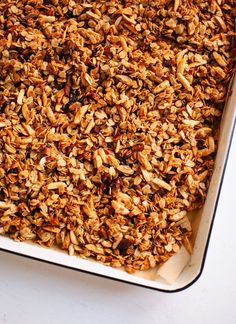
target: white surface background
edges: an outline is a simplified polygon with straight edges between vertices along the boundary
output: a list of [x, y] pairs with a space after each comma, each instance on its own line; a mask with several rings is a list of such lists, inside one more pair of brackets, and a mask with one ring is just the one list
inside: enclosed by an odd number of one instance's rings
[[205, 266], [202, 276], [193, 286], [182, 292], [173, 294], [162, 293], [109, 280], [50, 265], [9, 254], [0, 252], [0, 324], [42, 324], [81, 323], [85, 324], [102, 323], [120, 324], [125, 323], [166, 323], [171, 324], [180, 323], [203, 324], [208, 323], [219, 324], [223, 323], [227, 324], [236, 323], [236, 208], [235, 204], [236, 196], [235, 192], [236, 174], [235, 162], [236, 158], [236, 133], [235, 133], [224, 181]]

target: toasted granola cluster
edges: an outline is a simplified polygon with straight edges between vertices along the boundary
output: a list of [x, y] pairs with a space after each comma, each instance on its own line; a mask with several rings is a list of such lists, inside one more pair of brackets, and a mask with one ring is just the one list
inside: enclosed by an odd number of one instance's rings
[[203, 206], [213, 167], [218, 137], [219, 124], [233, 67], [236, 7], [234, 0], [174, 0], [86, 1], [50, 0], [0, 0], [0, 232], [18, 240], [30, 240], [49, 247], [56, 245], [74, 255], [90, 257], [114, 267], [124, 267], [126, 271], [146, 270], [164, 262], [184, 244], [190, 249], [191, 226], [187, 213]]

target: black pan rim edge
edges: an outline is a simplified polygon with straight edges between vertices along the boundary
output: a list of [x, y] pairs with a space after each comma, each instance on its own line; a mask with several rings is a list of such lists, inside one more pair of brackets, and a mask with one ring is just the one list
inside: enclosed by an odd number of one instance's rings
[[180, 288], [174, 290], [170, 290], [152, 287], [141, 284], [128, 281], [129, 280], [120, 279], [108, 276], [102, 274], [94, 273], [90, 271], [79, 269], [74, 268], [70, 266], [60, 264], [55, 262], [42, 259], [35, 257], [30, 256], [23, 253], [8, 250], [0, 247], [0, 251], [16, 255], [30, 259], [57, 266], [72, 270], [77, 271], [91, 275], [108, 279], [123, 283], [128, 284], [161, 292], [169, 293], [173, 293], [180, 292], [192, 286], [201, 276], [204, 269], [206, 259], [210, 241], [210, 239], [217, 210], [221, 192], [224, 179], [225, 175], [226, 168], [228, 161], [229, 155], [236, 126], [236, 119], [235, 117], [230, 137], [229, 144], [227, 150], [226, 156], [222, 172], [219, 188], [217, 194], [216, 201], [210, 226], [206, 244], [203, 257], [201, 264], [200, 271], [192, 281], [186, 285]]

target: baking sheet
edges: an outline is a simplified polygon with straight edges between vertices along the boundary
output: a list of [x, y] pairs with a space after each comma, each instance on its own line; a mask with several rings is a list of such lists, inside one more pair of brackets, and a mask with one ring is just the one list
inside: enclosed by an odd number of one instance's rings
[[213, 173], [205, 204], [203, 209], [198, 211], [193, 226], [193, 237], [195, 241], [193, 251], [188, 264], [182, 272], [174, 284], [171, 285], [157, 275], [157, 269], [153, 269], [145, 272], [137, 272], [133, 275], [129, 274], [122, 270], [109, 267], [89, 259], [85, 260], [78, 257], [73, 257], [68, 255], [60, 250], [44, 248], [30, 243], [17, 242], [7, 237], [0, 235], [0, 248], [1, 250], [29, 257], [43, 261], [86, 272], [117, 280], [125, 281], [129, 283], [151, 288], [162, 291], [171, 292], [178, 291], [188, 287], [199, 278], [202, 272], [204, 265], [214, 219], [222, 185], [231, 142], [235, 126], [236, 114], [236, 79], [235, 75], [229, 87], [228, 96], [221, 124], [221, 135]]

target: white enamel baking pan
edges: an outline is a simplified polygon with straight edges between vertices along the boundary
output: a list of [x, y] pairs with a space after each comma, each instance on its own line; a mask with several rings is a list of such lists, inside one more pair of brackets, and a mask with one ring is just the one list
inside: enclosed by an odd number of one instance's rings
[[54, 249], [50, 249], [27, 243], [17, 242], [7, 237], [0, 235], [0, 250], [9, 252], [38, 260], [84, 272], [145, 287], [167, 292], [176, 292], [185, 289], [194, 283], [200, 276], [203, 270], [212, 228], [216, 212], [221, 189], [227, 162], [231, 142], [236, 122], [236, 77], [234, 77], [229, 88], [228, 95], [228, 99], [225, 108], [221, 124], [221, 135], [214, 169], [204, 208], [195, 215], [195, 222], [193, 225], [193, 236], [195, 241], [193, 251], [187, 265], [183, 270], [177, 279], [174, 284], [169, 284], [159, 277], [156, 270], [150, 270], [146, 272], [140, 272], [133, 275], [129, 274], [122, 270], [109, 267], [89, 259], [85, 260], [78, 257], [73, 257], [68, 255], [64, 252]]

